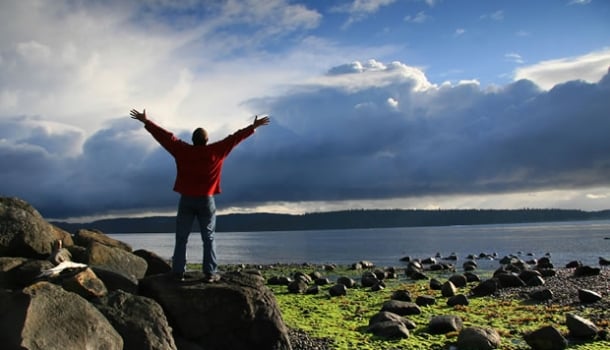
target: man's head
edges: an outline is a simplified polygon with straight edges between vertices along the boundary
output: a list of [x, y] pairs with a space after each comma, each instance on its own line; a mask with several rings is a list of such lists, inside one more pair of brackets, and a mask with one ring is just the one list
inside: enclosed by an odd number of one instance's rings
[[202, 128], [199, 128], [195, 129], [192, 135], [192, 139], [193, 145], [197, 146], [198, 145], [206, 145], [208, 141], [208, 136], [206, 131]]

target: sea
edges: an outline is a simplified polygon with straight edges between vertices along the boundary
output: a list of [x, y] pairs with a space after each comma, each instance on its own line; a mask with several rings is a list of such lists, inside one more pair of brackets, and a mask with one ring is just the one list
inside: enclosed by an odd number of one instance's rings
[[[592, 221], [555, 222], [514, 224], [383, 228], [330, 230], [242, 232], [215, 232], [215, 239], [218, 264], [301, 264], [305, 263], [349, 265], [364, 260], [372, 262], [377, 266], [401, 266], [401, 259], [406, 257], [415, 258], [441, 257], [437, 260], [451, 256], [458, 257], [450, 263], [458, 265], [470, 256], [486, 256], [477, 260], [480, 269], [495, 269], [502, 257], [512, 255], [518, 256], [527, 261], [549, 255], [552, 261], [558, 268], [574, 260], [591, 266], [598, 265], [599, 257], [610, 259], [610, 220]], [[174, 242], [174, 233], [116, 233], [109, 236], [131, 245], [134, 250], [143, 249], [151, 251], [167, 259], [171, 259]], [[187, 251], [187, 262], [200, 263], [202, 259], [202, 244], [199, 232], [194, 232], [190, 235]]]

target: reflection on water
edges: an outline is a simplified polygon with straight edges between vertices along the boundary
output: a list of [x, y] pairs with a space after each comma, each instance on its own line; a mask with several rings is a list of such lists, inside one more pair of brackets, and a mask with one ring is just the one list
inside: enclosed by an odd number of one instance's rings
[[[521, 254], [525, 260], [550, 253], [553, 262], [559, 267], [572, 260], [579, 260], [586, 264], [596, 265], [600, 255], [610, 258], [610, 239], [603, 239], [610, 236], [610, 221], [596, 221], [528, 224], [427, 227], [339, 230], [255, 232], [216, 232], [217, 255], [220, 264], [233, 264], [244, 263], [253, 264], [280, 263], [324, 263], [351, 264], [360, 260], [370, 260], [379, 266], [400, 265], [399, 259], [405, 256], [417, 258], [433, 256], [439, 253], [444, 257], [454, 253], [463, 261], [468, 254], [495, 253], [500, 257], [510, 254]], [[147, 249], [169, 259], [173, 250], [173, 233], [165, 234], [115, 234], [110, 236], [128, 243], [135, 249]], [[190, 263], [201, 263], [202, 246], [199, 234], [195, 232], [190, 236], [187, 255]], [[489, 268], [497, 267], [497, 262], [489, 262]], [[485, 261], [479, 261], [479, 265], [485, 265]]]

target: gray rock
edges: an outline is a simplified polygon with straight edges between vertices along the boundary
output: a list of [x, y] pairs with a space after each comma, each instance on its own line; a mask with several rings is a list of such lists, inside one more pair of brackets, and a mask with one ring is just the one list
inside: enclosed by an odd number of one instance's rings
[[459, 331], [463, 328], [463, 321], [459, 316], [455, 315], [441, 315], [432, 317], [428, 325], [428, 332], [432, 334], [445, 334], [450, 332]]
[[468, 327], [461, 330], [458, 336], [457, 345], [459, 349], [480, 350], [490, 350], [499, 348], [501, 340], [499, 333], [495, 330], [491, 328], [477, 327]]
[[585, 266], [580, 266], [575, 269], [574, 274], [575, 278], [576, 277], [595, 276], [600, 274], [600, 268], [594, 268], [587, 265], [583, 265]]
[[575, 315], [569, 312], [566, 316], [566, 324], [569, 330], [569, 336], [576, 338], [581, 338], [592, 339], [598, 334], [599, 330], [597, 326], [591, 321], [582, 317]]
[[272, 292], [264, 284], [264, 280], [259, 276], [247, 273], [233, 272], [224, 274], [220, 280], [214, 283], [195, 282], [184, 284], [174, 281], [170, 274], [150, 276], [140, 280], [140, 294], [155, 300], [162, 306], [175, 333], [188, 340], [196, 343], [208, 350], [227, 349], [243, 350], [248, 349], [267, 349], [276, 350], [291, 349], [287, 330], [283, 322], [279, 308]]
[[370, 271], [365, 271], [361, 276], [361, 285], [364, 287], [371, 287], [379, 283], [380, 280], [378, 278], [375, 273], [374, 273]]
[[436, 299], [434, 296], [428, 295], [421, 295], [416, 298], [415, 303], [420, 306], [427, 306], [432, 305], [436, 303]]
[[397, 290], [393, 292], [391, 296], [391, 300], [396, 300], [408, 302], [411, 302], [412, 300], [410, 293], [408, 290]]
[[101, 311], [119, 333], [123, 339], [125, 349], [136, 350], [151, 350], [158, 349], [175, 350], [176, 348], [172, 334], [172, 330], [160, 305], [152, 299], [127, 293], [120, 290], [113, 292], [104, 298], [98, 299], [94, 305]]
[[543, 301], [552, 300], [554, 296], [551, 290], [547, 288], [533, 291], [529, 294], [530, 298], [531, 298], [538, 301]]
[[351, 278], [343, 276], [342, 276], [337, 279], [337, 283], [339, 284], [343, 284], [344, 286], [348, 288], [352, 288], [356, 286], [356, 281]]
[[417, 315], [422, 313], [421, 308], [416, 304], [411, 302], [407, 302], [396, 300], [391, 300], [383, 303], [382, 307], [382, 311], [386, 311], [394, 313], [401, 316], [410, 315]]
[[431, 278], [429, 282], [429, 285], [430, 289], [435, 290], [441, 290], [443, 285], [443, 283], [437, 279], [435, 278]]
[[493, 279], [488, 279], [479, 283], [478, 285], [471, 289], [471, 293], [475, 296], [486, 296], [494, 294], [497, 290], [498, 288], [498, 284], [497, 280]]
[[524, 339], [529, 346], [534, 350], [561, 350], [566, 348], [568, 344], [567, 341], [559, 331], [555, 327], [551, 326], [546, 326], [524, 335]]
[[61, 287], [48, 282], [39, 282], [19, 291], [0, 291], [0, 325], [3, 333], [2, 342], [2, 347], [6, 349], [21, 349], [36, 350], [59, 349], [96, 349], [119, 350], [123, 349], [123, 341], [121, 337], [101, 312], [83, 298], [74, 293], [65, 291]]
[[109, 291], [122, 290], [129, 293], [137, 294], [138, 290], [138, 280], [133, 276], [128, 276], [112, 271], [99, 267], [93, 266], [91, 268], [96, 275], [104, 284]]
[[292, 282], [288, 285], [288, 291], [291, 293], [298, 294], [302, 293], [306, 290], [308, 286], [303, 280], [299, 279]]

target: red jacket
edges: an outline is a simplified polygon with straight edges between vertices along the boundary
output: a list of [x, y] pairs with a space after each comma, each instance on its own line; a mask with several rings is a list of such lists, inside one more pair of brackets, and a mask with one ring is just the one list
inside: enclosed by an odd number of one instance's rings
[[171, 133], [160, 127], [148, 119], [145, 123], [145, 127], [160, 144], [174, 157], [176, 165], [177, 171], [175, 182], [173, 190], [183, 195], [194, 196], [214, 195], [221, 192], [220, 183], [223, 161], [235, 146], [254, 133], [254, 127], [250, 126], [240, 130], [218, 142], [206, 145], [194, 146], [183, 141], [176, 137]]

